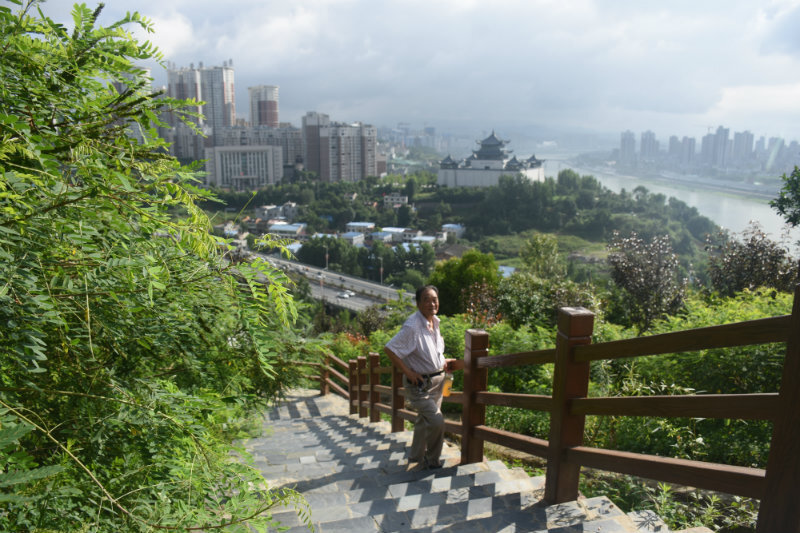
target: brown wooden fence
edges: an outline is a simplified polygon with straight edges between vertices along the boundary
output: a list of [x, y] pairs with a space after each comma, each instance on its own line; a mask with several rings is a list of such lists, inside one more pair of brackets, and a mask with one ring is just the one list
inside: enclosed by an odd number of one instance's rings
[[[553, 504], [577, 499], [580, 470], [582, 466], [760, 499], [758, 533], [800, 532], [800, 355], [800, 286], [797, 286], [791, 315], [590, 345], [595, 315], [584, 308], [561, 308], [559, 314], [555, 349], [488, 357], [489, 335], [483, 330], [467, 330], [465, 340], [463, 392], [454, 391], [445, 401], [463, 405], [461, 423], [446, 421], [446, 430], [462, 437], [461, 463], [482, 462], [485, 441], [547, 458], [545, 500]], [[590, 362], [777, 342], [787, 344], [780, 393], [588, 398]], [[615, 416], [686, 417], [761, 420], [772, 420], [773, 432], [766, 470], [602, 449], [582, 446], [586, 415]], [[382, 412], [390, 416], [392, 431], [403, 431], [403, 420], [413, 421], [417, 414], [405, 409], [401, 375], [396, 368], [379, 366], [379, 355], [374, 353], [345, 363], [332, 356], [320, 375], [322, 394], [331, 389], [350, 400], [350, 412], [377, 422]], [[552, 396], [488, 392], [489, 369], [547, 363], [554, 363]], [[544, 440], [485, 426], [486, 405], [526, 408], [550, 413], [550, 439]], [[391, 386], [381, 385], [380, 375], [391, 374]], [[348, 370], [347, 378], [331, 366], [331, 362]], [[347, 391], [330, 379], [331, 375], [348, 385]]]

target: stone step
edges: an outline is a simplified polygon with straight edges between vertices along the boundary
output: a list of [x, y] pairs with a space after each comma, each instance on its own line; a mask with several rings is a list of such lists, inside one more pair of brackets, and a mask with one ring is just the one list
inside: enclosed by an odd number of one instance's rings
[[[543, 503], [544, 477], [530, 477], [520, 468], [509, 468], [499, 460], [459, 466], [460, 450], [446, 445], [443, 454], [445, 468], [430, 470], [407, 464], [406, 451], [411, 439], [411, 432], [391, 433], [388, 423], [371, 423], [349, 414], [345, 400], [300, 393], [270, 413], [264, 423], [269, 428], [265, 435], [244, 443], [265, 479], [265, 486], [271, 488], [290, 487], [302, 493], [311, 508], [313, 524], [319, 533], [344, 532], [349, 533], [419, 531], [425, 532], [586, 533], [670, 533], [665, 524], [652, 512], [624, 513], [605, 496], [548, 506]], [[307, 531], [293, 510], [281, 510], [274, 515], [290, 533]]]

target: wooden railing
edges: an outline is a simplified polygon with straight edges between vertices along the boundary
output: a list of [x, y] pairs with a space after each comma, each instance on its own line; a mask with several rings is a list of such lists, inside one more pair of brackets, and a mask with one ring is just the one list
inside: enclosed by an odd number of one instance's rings
[[[486, 440], [547, 459], [545, 501], [556, 503], [577, 499], [581, 466], [761, 499], [757, 529], [759, 533], [800, 532], [800, 423], [800, 285], [795, 291], [792, 315], [590, 345], [595, 315], [584, 308], [560, 308], [555, 349], [488, 357], [489, 338], [485, 330], [467, 330], [465, 337], [463, 393], [455, 391], [444, 401], [462, 404], [461, 423], [446, 421], [446, 430], [461, 436], [461, 463], [481, 462]], [[646, 356], [777, 342], [787, 344], [780, 393], [588, 398], [590, 361]], [[616, 416], [687, 417], [770, 420], [774, 425], [766, 470], [594, 448], [582, 445], [586, 415]], [[401, 375], [395, 367], [380, 367], [378, 353], [349, 361], [348, 378], [335, 373], [347, 381], [350, 412], [377, 422], [382, 412], [390, 416], [392, 431], [402, 431], [404, 420], [414, 421], [416, 413], [405, 409]], [[492, 369], [546, 363], [554, 363], [552, 396], [488, 392], [488, 371]], [[544, 440], [485, 426], [486, 405], [524, 408], [551, 413], [549, 440]], [[382, 374], [391, 374], [391, 386], [380, 385]], [[321, 383], [335, 387], [326, 376]], [[345, 393], [338, 385], [335, 392]]]

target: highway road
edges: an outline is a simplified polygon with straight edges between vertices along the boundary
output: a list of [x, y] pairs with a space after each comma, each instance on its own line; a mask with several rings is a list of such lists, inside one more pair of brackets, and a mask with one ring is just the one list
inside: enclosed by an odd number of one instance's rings
[[[312, 295], [315, 299], [321, 299], [333, 305], [359, 312], [372, 305], [400, 299], [400, 293], [398, 289], [372, 282], [368, 280], [331, 271], [311, 265], [263, 254], [255, 254], [289, 273], [305, 276], [310, 284]], [[346, 289], [356, 294], [345, 298], [340, 296]], [[404, 291], [405, 297], [412, 302], [414, 298], [413, 294]]]

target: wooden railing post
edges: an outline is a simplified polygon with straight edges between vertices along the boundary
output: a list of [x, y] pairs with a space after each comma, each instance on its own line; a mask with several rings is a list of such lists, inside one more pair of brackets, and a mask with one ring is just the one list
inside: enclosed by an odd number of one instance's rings
[[488, 333], [482, 330], [469, 329], [465, 334], [464, 369], [464, 377], [462, 415], [462, 424], [463, 430], [461, 464], [483, 462], [483, 456], [484, 440], [474, 437], [474, 427], [485, 423], [485, 405], [475, 403], [475, 392], [487, 390], [488, 372], [486, 368], [478, 369], [477, 364], [477, 359], [488, 355], [489, 338]]
[[583, 308], [564, 307], [559, 309], [556, 348], [556, 359], [553, 382], [553, 409], [551, 413], [545, 491], [545, 500], [549, 503], [560, 503], [577, 499], [580, 465], [564, 462], [565, 449], [581, 445], [585, 422], [585, 415], [570, 415], [570, 403], [573, 398], [586, 397], [588, 392], [590, 363], [576, 363], [573, 358], [573, 346], [590, 343], [595, 314]]
[[323, 396], [329, 394], [330, 390], [329, 384], [330, 376], [330, 357], [327, 353], [323, 359], [323, 366], [321, 367], [320, 384], [320, 394]]
[[392, 368], [392, 399], [391, 432], [400, 432], [404, 430], [404, 420], [399, 415], [399, 410], [404, 407], [404, 397], [400, 395], [399, 391], [402, 386], [402, 372], [393, 363]]
[[348, 389], [350, 406], [349, 411], [350, 414], [356, 414], [358, 411], [356, 404], [358, 397], [357, 385], [358, 387], [357, 373], [358, 369], [356, 360], [349, 360], [348, 363], [349, 391]]
[[376, 372], [379, 365], [379, 354], [372, 352], [369, 355], [369, 412], [370, 422], [380, 422], [380, 414], [375, 405], [380, 402], [380, 394], [374, 387], [379, 384], [379, 374]]
[[358, 409], [358, 413], [359, 417], [368, 417], [367, 400], [367, 391], [363, 390], [364, 386], [367, 382], [366, 367], [366, 356], [359, 356], [357, 359], [357, 387]]
[[764, 498], [761, 500], [756, 530], [758, 533], [787, 532], [796, 533], [800, 531], [800, 485], [797, 481], [800, 477], [800, 285], [795, 289], [790, 331], [787, 347], [779, 396], [779, 409], [774, 420], [773, 432], [766, 470]]

